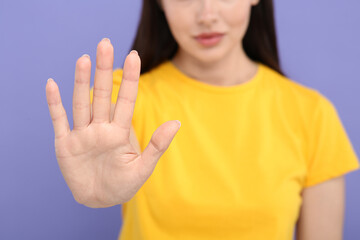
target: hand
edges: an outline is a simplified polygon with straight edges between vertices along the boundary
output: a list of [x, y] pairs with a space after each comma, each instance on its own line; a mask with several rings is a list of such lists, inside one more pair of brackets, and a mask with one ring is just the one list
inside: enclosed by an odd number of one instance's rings
[[178, 121], [169, 121], [164, 123], [154, 132], [148, 145], [141, 154], [130, 140], [131, 124], [137, 94], [140, 71], [140, 59], [136, 51], [132, 51], [126, 58], [123, 70], [123, 76], [113, 117], [110, 115], [111, 102], [113, 67], [113, 47], [109, 39], [104, 39], [97, 45], [96, 70], [94, 79], [93, 104], [90, 103], [90, 87], [91, 61], [88, 56], [83, 56], [78, 59], [76, 64], [73, 103], [73, 130], [70, 130], [67, 116], [62, 104], [58, 86], [53, 80], [49, 78], [46, 88], [47, 100], [55, 134], [55, 152], [60, 169], [76, 201], [86, 206], [94, 208], [108, 207], [127, 202], [132, 198], [150, 176], [154, 169], [158, 160], [167, 149], [180, 127]]

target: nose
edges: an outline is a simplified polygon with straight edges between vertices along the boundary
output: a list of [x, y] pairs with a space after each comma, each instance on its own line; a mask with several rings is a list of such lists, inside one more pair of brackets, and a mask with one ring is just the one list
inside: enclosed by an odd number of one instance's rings
[[218, 0], [202, 0], [198, 2], [201, 2], [199, 7], [198, 22], [201, 24], [207, 25], [208, 26], [216, 22], [217, 18], [217, 10], [218, 12], [216, 1]]

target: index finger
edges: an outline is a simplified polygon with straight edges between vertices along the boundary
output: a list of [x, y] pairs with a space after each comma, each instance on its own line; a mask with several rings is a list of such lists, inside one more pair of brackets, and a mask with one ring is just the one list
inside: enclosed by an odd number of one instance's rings
[[61, 98], [58, 86], [57, 85], [51, 77], [47, 82], [46, 87], [46, 96], [50, 114], [52, 119], [54, 130], [56, 140], [58, 138], [60, 138], [65, 137], [70, 131], [70, 129], [66, 113], [64, 108], [62, 104]]
[[140, 58], [137, 51], [133, 50], [128, 55], [125, 60], [122, 79], [117, 100], [115, 108], [114, 116], [113, 121], [114, 122], [124, 129], [130, 134], [131, 123], [135, 105], [138, 89], [138, 85], [140, 73], [140, 69], [141, 63]]

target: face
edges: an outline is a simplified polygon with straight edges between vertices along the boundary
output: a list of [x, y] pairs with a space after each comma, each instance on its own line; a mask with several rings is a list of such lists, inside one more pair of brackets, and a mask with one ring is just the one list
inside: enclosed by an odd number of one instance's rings
[[178, 55], [190, 57], [202, 62], [212, 62], [220, 60], [228, 54], [242, 49], [242, 41], [247, 29], [250, 17], [251, 7], [257, 4], [259, 0], [162, 0], [160, 3], [164, 12], [172, 33], [179, 46], [179, 50]]

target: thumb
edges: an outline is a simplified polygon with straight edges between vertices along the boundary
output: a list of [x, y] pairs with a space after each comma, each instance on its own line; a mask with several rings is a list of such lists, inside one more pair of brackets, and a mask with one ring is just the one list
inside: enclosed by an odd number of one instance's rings
[[164, 123], [159, 127], [154, 132], [148, 145], [141, 154], [140, 162], [139, 166], [140, 166], [139, 172], [140, 170], [143, 176], [149, 177], [153, 171], [159, 159], [164, 153], [167, 149], [180, 128], [181, 123], [176, 120], [172, 120], [174, 121], [169, 121]]

